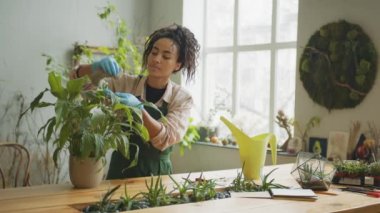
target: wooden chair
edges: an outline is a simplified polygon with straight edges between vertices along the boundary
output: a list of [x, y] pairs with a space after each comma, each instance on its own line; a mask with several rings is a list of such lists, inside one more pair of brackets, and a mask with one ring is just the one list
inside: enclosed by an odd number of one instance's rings
[[[30, 167], [30, 155], [28, 150], [23, 145], [16, 143], [4, 142], [0, 142], [0, 157], [2, 158], [0, 162], [4, 163], [6, 156], [8, 166], [0, 165], [0, 177], [2, 181], [2, 187], [4, 188], [8, 185], [14, 185], [14, 187], [18, 187], [19, 179], [20, 176], [23, 176], [22, 181], [22, 186], [30, 186], [30, 175], [29, 171]], [[5, 170], [1, 168], [8, 168], [6, 171], [11, 171], [7, 173], [4, 173]], [[14, 183], [11, 182], [14, 181]]]

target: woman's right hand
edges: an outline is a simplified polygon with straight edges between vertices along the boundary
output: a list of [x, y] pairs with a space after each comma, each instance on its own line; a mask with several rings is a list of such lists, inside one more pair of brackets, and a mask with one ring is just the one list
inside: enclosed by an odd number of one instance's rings
[[76, 75], [77, 71], [76, 73], [77, 70], [75, 68], [73, 71], [72, 69], [69, 73], [69, 79], [72, 80], [78, 78], [77, 73]]
[[101, 70], [108, 74], [112, 76], [117, 76], [120, 72], [120, 68], [118, 64], [114, 58], [112, 57], [106, 57], [102, 59], [91, 64], [91, 67], [92, 73], [97, 72], [95, 71]]

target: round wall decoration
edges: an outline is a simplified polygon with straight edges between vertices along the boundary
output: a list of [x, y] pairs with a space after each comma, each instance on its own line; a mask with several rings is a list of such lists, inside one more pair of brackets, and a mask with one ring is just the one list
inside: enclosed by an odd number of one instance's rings
[[327, 24], [323, 26], [311, 36], [301, 56], [299, 69], [301, 81], [308, 94], [313, 101], [325, 107], [329, 110], [335, 109], [352, 108], [360, 104], [372, 87], [376, 78], [377, 68], [377, 53], [373, 43], [360, 26], [344, 21], [340, 21]]

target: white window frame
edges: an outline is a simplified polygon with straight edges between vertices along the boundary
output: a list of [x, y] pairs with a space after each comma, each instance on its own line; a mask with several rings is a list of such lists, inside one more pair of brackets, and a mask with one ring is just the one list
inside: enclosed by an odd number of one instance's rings
[[[233, 42], [232, 46], [224, 47], [207, 47], [206, 31], [207, 27], [205, 18], [207, 17], [207, 0], [184, 0], [184, 16], [186, 13], [186, 6], [196, 7], [195, 5], [203, 7], [204, 8], [199, 8], [202, 12], [202, 23], [199, 23], [199, 17], [190, 17], [188, 23], [184, 17], [184, 23], [186, 26], [190, 25], [190, 28], [193, 29], [192, 25], [202, 33], [200, 38], [198, 37], [200, 41], [202, 49], [201, 56], [200, 70], [206, 70], [207, 62], [207, 55], [214, 53], [232, 53], [233, 57], [232, 68], [233, 75], [232, 102], [232, 115], [234, 115], [238, 112], [239, 106], [239, 93], [238, 89], [239, 81], [239, 71], [237, 68], [238, 53], [246, 51], [255, 51], [266, 50], [270, 51], [270, 81], [269, 116], [269, 131], [274, 132], [276, 124], [274, 120], [279, 109], [275, 109], [275, 82], [276, 62], [277, 58], [276, 54], [278, 50], [285, 49], [296, 49], [297, 41], [285, 42], [276, 42], [277, 30], [277, 12], [278, 0], [272, 0], [272, 14], [271, 37], [270, 43], [265, 44], [243, 45], [238, 45], [238, 18], [239, 0], [235, 0], [234, 11], [233, 34]], [[207, 87], [207, 83], [211, 77], [207, 72], [200, 72], [202, 75], [201, 79], [202, 81], [201, 85], [202, 89], [201, 106], [201, 116], [203, 120], [207, 119], [209, 110], [212, 108], [212, 104], [208, 99], [209, 96], [208, 91], [203, 91]], [[294, 115], [294, 110], [289, 114]], [[201, 25], [203, 29], [199, 29]], [[198, 25], [193, 23], [197, 23], [198, 19]]]

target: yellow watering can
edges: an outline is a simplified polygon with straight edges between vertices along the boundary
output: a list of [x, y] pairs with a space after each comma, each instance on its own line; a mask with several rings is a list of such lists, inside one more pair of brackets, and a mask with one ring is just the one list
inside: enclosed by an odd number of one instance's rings
[[223, 123], [229, 128], [236, 141], [239, 146], [239, 149], [241, 162], [244, 166], [243, 169], [243, 173], [245, 178], [251, 180], [256, 180], [260, 179], [262, 171], [265, 162], [266, 156], [266, 148], [269, 142], [271, 148], [272, 158], [272, 163], [276, 165], [277, 155], [277, 146], [276, 139], [275, 135], [271, 133], [263, 134], [258, 135], [253, 137], [250, 137], [225, 118], [226, 117], [221, 116], [220, 118]]

